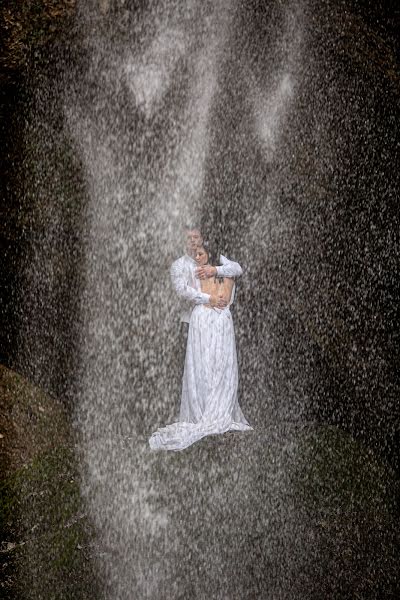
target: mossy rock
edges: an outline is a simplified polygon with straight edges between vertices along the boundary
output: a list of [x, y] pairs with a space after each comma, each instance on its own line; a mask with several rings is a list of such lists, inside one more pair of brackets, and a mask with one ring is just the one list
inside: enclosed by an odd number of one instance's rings
[[71, 443], [69, 436], [69, 429], [66, 415], [61, 403], [49, 396], [15, 372], [0, 365], [0, 413], [1, 417], [0, 436], [0, 463], [2, 467], [2, 474], [7, 476], [31, 461], [37, 456], [61, 446], [66, 446]]
[[2, 419], [1, 460], [4, 466], [2, 479], [0, 483], [0, 525], [3, 532], [2, 559], [5, 576], [2, 592], [5, 598], [19, 597], [40, 599], [95, 598], [96, 596], [90, 551], [92, 534], [80, 493], [80, 477], [75, 449], [67, 417], [61, 404], [14, 372], [0, 366], [0, 407]]

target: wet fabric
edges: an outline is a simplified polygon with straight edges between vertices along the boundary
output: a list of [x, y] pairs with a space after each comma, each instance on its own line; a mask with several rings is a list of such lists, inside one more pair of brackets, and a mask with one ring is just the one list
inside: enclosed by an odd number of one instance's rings
[[[243, 414], [238, 402], [238, 370], [234, 328], [229, 306], [222, 310], [198, 304], [193, 309], [190, 320], [183, 379], [180, 412], [178, 421], [157, 430], [150, 438], [149, 443], [153, 450], [182, 450], [208, 435], [219, 434], [232, 430], [241, 431], [252, 429]], [[231, 301], [234, 293], [233, 289]]]

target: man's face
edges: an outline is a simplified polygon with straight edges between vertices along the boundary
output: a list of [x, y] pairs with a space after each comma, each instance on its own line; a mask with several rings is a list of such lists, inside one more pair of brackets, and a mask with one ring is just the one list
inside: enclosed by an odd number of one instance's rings
[[193, 230], [188, 230], [186, 233], [186, 248], [187, 252], [190, 256], [194, 257], [196, 253], [198, 247], [203, 241], [201, 233], [197, 228]]

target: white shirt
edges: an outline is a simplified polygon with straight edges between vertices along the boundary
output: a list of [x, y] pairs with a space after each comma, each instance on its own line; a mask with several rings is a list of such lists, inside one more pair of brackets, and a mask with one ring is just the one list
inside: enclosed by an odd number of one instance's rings
[[[194, 259], [188, 255], [184, 255], [173, 263], [170, 270], [172, 283], [177, 294], [183, 301], [183, 311], [181, 317], [181, 322], [189, 322], [193, 304], [208, 304], [210, 300], [210, 295], [202, 292], [200, 280], [195, 275], [195, 270], [198, 266]], [[237, 277], [242, 275], [242, 269], [239, 264], [226, 258], [222, 254], [220, 257], [221, 266], [217, 266], [217, 277]]]

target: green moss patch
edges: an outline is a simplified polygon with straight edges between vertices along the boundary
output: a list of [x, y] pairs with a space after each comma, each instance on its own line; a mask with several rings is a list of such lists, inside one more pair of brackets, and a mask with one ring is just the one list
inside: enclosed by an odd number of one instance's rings
[[1, 409], [3, 414], [2, 449], [3, 478], [0, 482], [0, 524], [3, 542], [0, 556], [3, 574], [2, 597], [8, 598], [21, 597], [29, 599], [44, 598], [48, 599], [95, 598], [97, 594], [91, 553], [92, 541], [92, 531], [80, 492], [80, 475], [73, 440], [69, 430], [69, 424], [61, 405], [25, 380], [19, 375], [1, 367]]

